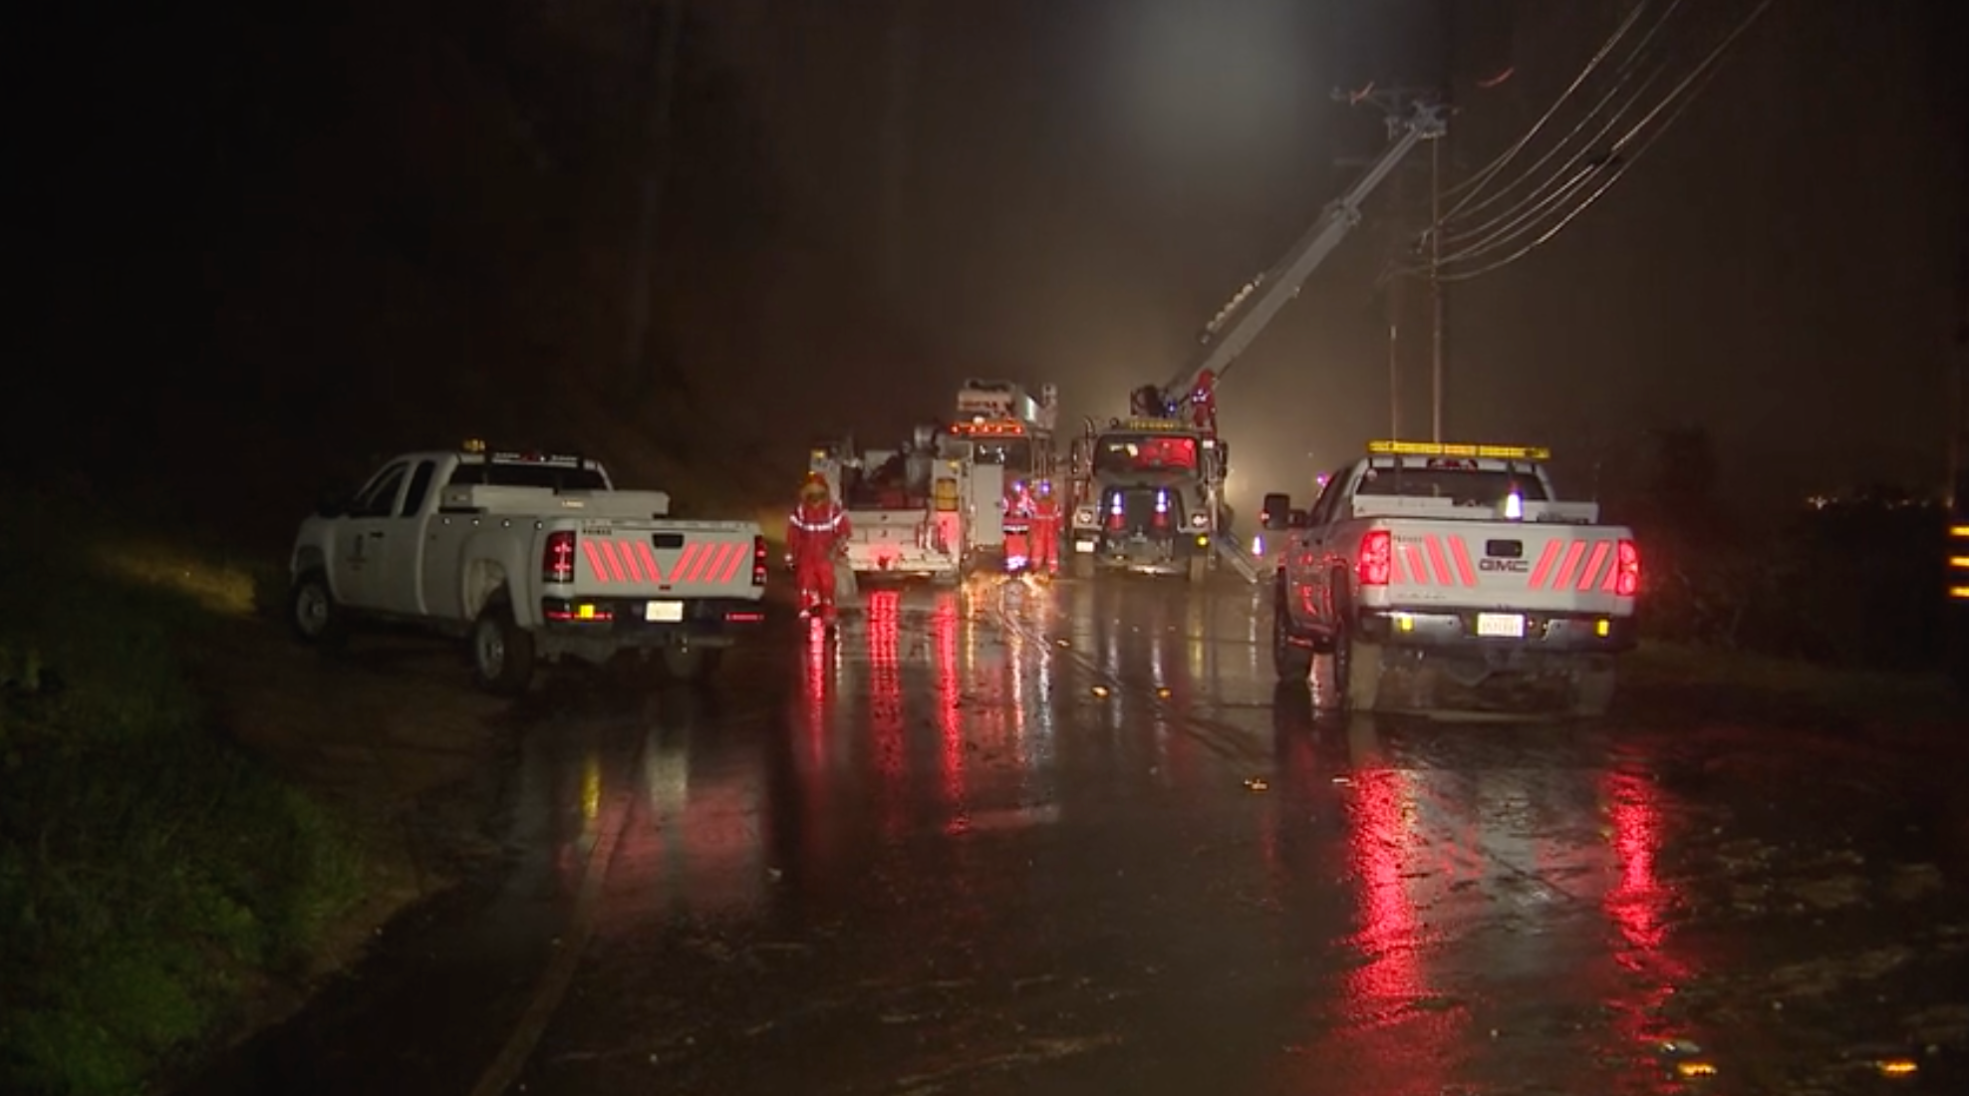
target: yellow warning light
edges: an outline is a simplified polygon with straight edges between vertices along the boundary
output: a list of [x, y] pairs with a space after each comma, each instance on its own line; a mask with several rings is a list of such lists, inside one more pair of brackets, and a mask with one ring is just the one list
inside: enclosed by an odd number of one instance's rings
[[1678, 1074], [1686, 1078], [1709, 1077], [1716, 1075], [1717, 1071], [1715, 1066], [1707, 1062], [1690, 1060], [1677, 1063]]
[[1610, 620], [1602, 618], [1596, 622], [1596, 635], [1602, 638], [1610, 636]]
[[1510, 446], [1479, 444], [1419, 442], [1381, 439], [1369, 441], [1367, 448], [1369, 453], [1376, 455], [1400, 455], [1434, 457], [1453, 457], [1543, 461], [1551, 458], [1550, 448], [1539, 446]]
[[1952, 525], [1949, 530], [1950, 536], [1960, 538], [1969, 538], [1969, 525]]
[[469, 438], [464, 441], [461, 447], [463, 452], [474, 454], [483, 454], [486, 450], [486, 444], [483, 439], [475, 438]]
[[1969, 568], [1969, 556], [1953, 556], [1949, 558], [1948, 563], [1951, 568]]
[[1903, 1058], [1880, 1060], [1876, 1064], [1881, 1073], [1888, 1076], [1909, 1076], [1918, 1073], [1918, 1065], [1914, 1060]]
[[583, 620], [592, 620], [595, 616], [595, 606], [591, 604], [580, 604], [577, 610], [577, 618]]
[[1398, 630], [1405, 633], [1414, 631], [1415, 623], [1414, 617], [1407, 613], [1396, 613], [1394, 619]]
[[1969, 586], [1956, 586], [1950, 588], [1948, 592], [1950, 597], [1956, 599], [1969, 599]]

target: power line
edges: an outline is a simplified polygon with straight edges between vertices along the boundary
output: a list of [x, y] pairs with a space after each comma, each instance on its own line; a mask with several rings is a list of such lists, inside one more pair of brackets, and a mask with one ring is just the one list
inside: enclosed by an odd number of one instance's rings
[[[1655, 68], [1592, 136], [1585, 146], [1529, 194], [1511, 206], [1476, 227], [1458, 231], [1448, 231], [1446, 222], [1433, 228], [1447, 240], [1464, 241], [1490, 233], [1501, 224], [1515, 225], [1537, 215], [1554, 202], [1554, 196], [1546, 196], [1553, 184], [1563, 179], [1569, 184], [1601, 167], [1612, 155], [1602, 141], [1640, 102], [1643, 92], [1668, 70], [1666, 64]], [[1577, 134], [1618, 91], [1617, 87], [1585, 118], [1567, 139]]]
[[[1469, 189], [1468, 193], [1449, 210], [1444, 219], [1453, 218], [1483, 191], [1489, 180], [1513, 161], [1516, 157], [1557, 113], [1567, 100], [1579, 89], [1626, 35], [1649, 5], [1650, 0], [1642, 0], [1588, 61], [1572, 82], [1520, 138], [1470, 178], [1443, 191], [1442, 197], [1447, 198]], [[1672, 0], [1668, 11], [1656, 25], [1656, 31], [1682, 0]], [[1648, 38], [1644, 38], [1640, 46], [1645, 48]]]
[[1689, 108], [1719, 69], [1717, 63], [1725, 51], [1762, 16], [1774, 0], [1762, 1], [1731, 31], [1675, 89], [1615, 145], [1616, 151], [1658, 114], [1679, 98], [1680, 102], [1666, 120], [1647, 137], [1631, 156], [1621, 160], [1593, 192], [1555, 224], [1523, 247], [1501, 259], [1476, 269], [1452, 274], [1438, 272], [1436, 276], [1446, 282], [1465, 281], [1500, 269], [1517, 261], [1551, 240], [1589, 208], [1657, 142]]
[[[1621, 93], [1635, 74], [1650, 45], [1679, 7], [1682, 0], [1673, 0], [1621, 64], [1613, 85], [1564, 136], [1517, 177], [1486, 199], [1470, 207], [1474, 193], [1451, 210], [1444, 221], [1452, 222], [1473, 216], [1492, 206], [1520, 185], [1526, 182], [1577, 138]], [[1575, 166], [1632, 106], [1664, 68], [1657, 67], [1616, 111], [1611, 119], [1578, 151], [1565, 163], [1555, 169], [1554, 177], [1562, 176]], [[1544, 191], [1542, 186], [1503, 215], [1508, 217]], [[1606, 46], [1614, 45], [1621, 33], [1618, 29]], [[1631, 15], [1638, 16], [1643, 9], [1638, 6]], [[1520, 140], [1529, 140], [1529, 134]]]

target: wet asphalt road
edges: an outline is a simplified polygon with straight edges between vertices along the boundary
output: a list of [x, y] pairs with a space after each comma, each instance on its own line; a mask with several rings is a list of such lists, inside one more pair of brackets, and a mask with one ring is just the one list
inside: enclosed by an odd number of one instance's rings
[[1313, 717], [1306, 689], [1272, 685], [1266, 608], [1251, 589], [1108, 581], [874, 592], [835, 643], [796, 633], [734, 659], [716, 691], [635, 697], [561, 690], [528, 702], [510, 812], [512, 869], [412, 919], [381, 942], [372, 961], [295, 1020], [252, 1042], [186, 1091], [201, 1093], [1294, 1093], [1969, 1092], [1969, 925], [1959, 776], [1950, 767], [1858, 748], [1835, 722], [1725, 718], [1634, 697], [1599, 724]]

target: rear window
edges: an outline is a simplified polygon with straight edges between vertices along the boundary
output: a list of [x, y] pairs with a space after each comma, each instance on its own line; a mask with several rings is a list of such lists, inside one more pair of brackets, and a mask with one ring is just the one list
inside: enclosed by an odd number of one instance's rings
[[543, 462], [505, 461], [494, 460], [486, 462], [462, 462], [449, 480], [451, 486], [489, 486], [547, 488], [559, 492], [608, 490], [608, 485], [602, 471], [591, 463], [579, 465]]
[[1358, 496], [1433, 498], [1454, 500], [1457, 505], [1490, 507], [1499, 505], [1515, 489], [1523, 501], [1546, 501], [1547, 497], [1542, 484], [1536, 476], [1528, 473], [1514, 474], [1502, 470], [1462, 468], [1369, 468], [1354, 493]]

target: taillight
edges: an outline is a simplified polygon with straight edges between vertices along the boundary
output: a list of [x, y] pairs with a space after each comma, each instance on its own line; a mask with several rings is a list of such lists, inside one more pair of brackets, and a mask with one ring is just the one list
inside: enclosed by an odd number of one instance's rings
[[545, 542], [542, 560], [542, 581], [548, 584], [566, 584], [574, 581], [575, 532], [563, 530], [550, 533]]
[[757, 587], [763, 587], [767, 585], [768, 572], [767, 561], [767, 541], [763, 535], [754, 535], [752, 584]]
[[1615, 596], [1628, 597], [1637, 596], [1640, 582], [1640, 560], [1637, 546], [1634, 541], [1623, 539], [1617, 542]]
[[1371, 530], [1364, 535], [1360, 546], [1357, 567], [1359, 581], [1362, 586], [1387, 586], [1390, 580], [1392, 557], [1391, 533], [1387, 530]]

